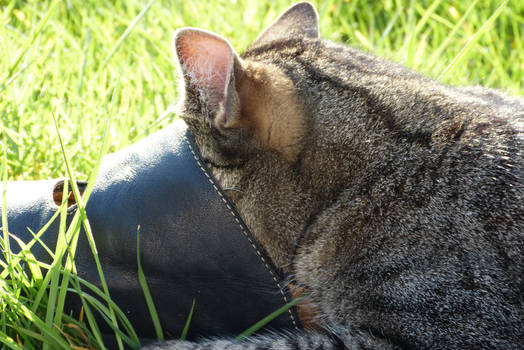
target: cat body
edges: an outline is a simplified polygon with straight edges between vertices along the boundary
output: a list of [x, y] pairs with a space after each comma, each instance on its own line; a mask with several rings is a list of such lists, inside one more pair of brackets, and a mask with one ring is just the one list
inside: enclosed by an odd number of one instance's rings
[[175, 34], [175, 49], [185, 81], [179, 112], [191, 130], [203, 156], [250, 229], [280, 272], [293, 277], [293, 283], [308, 292], [316, 314], [314, 332], [255, 337], [238, 342], [222, 339], [196, 343], [173, 341], [149, 347], [161, 349], [235, 349], [488, 348], [515, 349], [524, 345], [523, 313], [524, 197], [523, 171], [524, 101], [488, 89], [448, 87], [398, 65], [319, 38], [316, 10], [308, 3], [299, 3], [285, 12], [239, 57], [226, 40], [208, 32], [186, 27]]

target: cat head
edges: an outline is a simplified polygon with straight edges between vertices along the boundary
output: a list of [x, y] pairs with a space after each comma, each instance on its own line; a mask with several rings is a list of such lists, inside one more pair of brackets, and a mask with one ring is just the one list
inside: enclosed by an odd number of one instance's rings
[[[304, 109], [293, 83], [277, 65], [250, 58], [242, 58], [225, 38], [204, 30], [192, 28], [181, 28], [174, 35], [174, 49], [183, 78], [183, 83], [177, 107], [177, 111], [189, 126], [206, 161], [221, 166], [238, 165], [260, 152], [271, 152], [289, 162], [295, 161], [301, 151], [303, 138], [306, 132]], [[318, 22], [318, 15], [311, 3], [303, 2], [293, 6], [284, 12], [279, 18], [260, 34], [247, 51], [263, 50], [264, 46], [292, 38], [304, 38], [315, 39], [319, 37]]]

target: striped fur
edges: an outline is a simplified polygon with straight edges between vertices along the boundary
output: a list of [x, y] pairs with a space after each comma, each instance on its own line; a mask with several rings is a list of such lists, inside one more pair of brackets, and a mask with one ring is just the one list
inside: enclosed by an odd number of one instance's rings
[[[158, 349], [316, 349], [460, 348], [518, 349], [524, 338], [523, 282], [524, 250], [524, 101], [489, 89], [448, 87], [391, 62], [319, 38], [316, 12], [308, 2], [293, 6], [240, 56], [228, 45], [215, 43], [211, 46], [226, 48], [212, 53], [228, 64], [228, 75], [211, 86], [191, 80], [182, 62], [193, 57], [177, 50], [186, 87], [178, 110], [193, 132], [206, 161], [259, 242], [282, 273], [292, 275], [294, 285], [309, 292], [313, 326], [310, 333], [273, 335], [250, 338], [238, 343], [222, 339], [194, 343], [173, 341], [158, 345]], [[226, 39], [190, 29], [199, 44]], [[180, 33], [174, 43], [186, 39]]]

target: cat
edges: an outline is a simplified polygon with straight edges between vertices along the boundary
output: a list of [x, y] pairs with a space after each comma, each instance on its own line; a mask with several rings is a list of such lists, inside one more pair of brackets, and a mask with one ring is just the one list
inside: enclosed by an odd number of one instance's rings
[[306, 291], [316, 313], [315, 330], [248, 337], [239, 343], [229, 339], [211, 339], [192, 342], [174, 340], [151, 345], [147, 349], [346, 349], [481, 348], [515, 349], [524, 346], [523, 285], [524, 227], [523, 141], [524, 101], [489, 89], [449, 87], [381, 58], [319, 38], [318, 15], [311, 3], [303, 2], [291, 7], [266, 29], [240, 57], [226, 39], [207, 31], [191, 28], [178, 29], [173, 46], [183, 75], [183, 87], [177, 109], [196, 140], [204, 159], [269, 257], [282, 273], [293, 277], [293, 284]]

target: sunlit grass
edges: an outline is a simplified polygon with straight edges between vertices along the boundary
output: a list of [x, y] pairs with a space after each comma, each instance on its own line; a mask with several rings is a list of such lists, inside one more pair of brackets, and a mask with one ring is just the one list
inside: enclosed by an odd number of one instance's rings
[[[211, 30], [228, 38], [239, 51], [244, 50], [265, 25], [269, 23], [291, 3], [280, 1], [267, 2], [239, 1], [177, 1], [157, 0], [140, 16], [150, 1], [139, 0], [115, 1], [59, 1], [53, 10], [53, 1], [0, 1], [0, 50], [0, 131], [8, 136], [8, 171], [10, 179], [35, 179], [62, 176], [65, 170], [52, 121], [51, 110], [57, 116], [66, 147], [79, 177], [85, 179], [93, 166], [103, 131], [103, 122], [115, 86], [120, 81], [114, 108], [114, 119], [110, 134], [110, 151], [122, 148], [171, 122], [175, 116], [165, 111], [177, 99], [176, 74], [171, 49], [172, 34], [177, 27], [194, 26]], [[321, 17], [320, 24], [322, 36], [335, 41], [342, 41], [404, 64], [437, 78], [503, 1], [480, 1], [472, 7], [470, 1], [381, 1], [353, 0], [349, 1], [322, 1], [317, 6]], [[444, 79], [444, 83], [485, 85], [506, 90], [513, 94], [522, 94], [524, 90], [524, 2], [511, 0], [493, 24], [482, 33], [461, 62]]]

